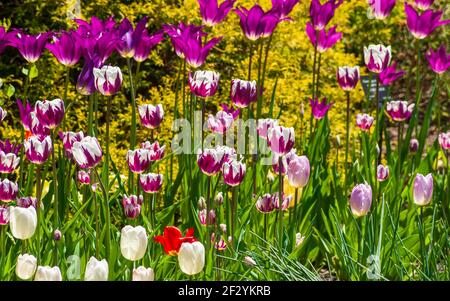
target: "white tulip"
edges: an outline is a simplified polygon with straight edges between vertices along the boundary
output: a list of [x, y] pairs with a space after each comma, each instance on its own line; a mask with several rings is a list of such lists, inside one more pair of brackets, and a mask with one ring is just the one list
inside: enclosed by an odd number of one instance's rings
[[86, 266], [85, 276], [84, 280], [87, 281], [107, 281], [108, 279], [109, 270], [108, 266], [108, 262], [104, 259], [100, 261], [95, 258], [96, 257], [91, 256]]
[[59, 267], [55, 266], [56, 267], [42, 266], [38, 266], [35, 277], [34, 281], [62, 281], [62, 278], [61, 273]]
[[194, 275], [199, 273], [203, 270], [205, 263], [205, 249], [202, 243], [197, 241], [192, 243], [183, 243], [180, 248], [178, 256], [178, 260], [180, 268], [185, 274], [190, 275]]
[[121, 234], [120, 244], [121, 252], [124, 257], [129, 260], [134, 261], [141, 259], [145, 254], [146, 249], [148, 241], [147, 236], [145, 229], [141, 226], [134, 227], [127, 225], [122, 229]]
[[133, 269], [133, 273], [132, 280], [135, 281], [154, 281], [154, 272], [152, 268], [145, 268], [144, 266], [140, 266], [137, 268]]
[[27, 208], [17, 207], [11, 207], [10, 212], [10, 224], [12, 233], [15, 238], [23, 240], [31, 238], [34, 234], [37, 224], [37, 216], [35, 208], [31, 206]]
[[31, 278], [35, 272], [37, 267], [37, 260], [33, 255], [25, 254], [20, 254], [17, 260], [16, 269], [16, 275], [21, 279], [26, 280]]

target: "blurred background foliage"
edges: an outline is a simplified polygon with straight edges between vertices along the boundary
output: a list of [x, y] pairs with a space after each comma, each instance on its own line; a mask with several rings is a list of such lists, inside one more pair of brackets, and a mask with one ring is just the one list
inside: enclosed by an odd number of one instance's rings
[[[362, 52], [365, 45], [382, 43], [392, 45], [394, 60], [410, 74], [397, 82], [393, 89], [394, 98], [405, 99], [413, 92], [417, 45], [406, 27], [402, 0], [398, 2], [392, 14], [384, 21], [373, 20], [368, 16], [366, 0], [348, 0], [338, 9], [331, 25], [338, 25], [337, 30], [343, 32], [343, 38], [333, 48], [322, 55], [322, 65], [320, 82], [322, 95], [327, 97], [335, 103], [329, 114], [332, 124], [332, 137], [345, 134], [345, 94], [339, 88], [335, 79], [336, 67], [346, 65], [364, 65]], [[94, 15], [103, 19], [111, 15], [118, 21], [125, 17], [135, 23], [145, 15], [149, 16], [148, 29], [150, 33], [156, 32], [166, 23], [177, 23], [181, 21], [201, 24], [197, 0], [168, 0], [134, 1], [99, 0], [93, 1], [17, 0], [0, 2], [0, 20], [7, 26], [25, 29], [32, 33], [44, 31], [56, 31], [74, 26], [73, 18], [88, 19]], [[265, 91], [265, 101], [269, 102], [273, 87], [277, 78], [276, 101], [276, 112], [283, 110], [281, 118], [283, 125], [295, 127], [298, 131], [300, 124], [300, 111], [303, 103], [308, 121], [310, 112], [308, 101], [312, 76], [313, 49], [305, 33], [305, 25], [309, 18], [309, 1], [303, 0], [290, 15], [294, 21], [281, 23], [275, 31], [269, 55]], [[154, 137], [169, 146], [173, 135], [171, 128], [175, 101], [174, 88], [180, 61], [172, 49], [171, 42], [167, 39], [156, 47], [150, 58], [141, 65], [138, 86], [138, 103], [163, 103], [166, 118]], [[207, 113], [215, 113], [220, 103], [228, 103], [231, 78], [246, 78], [248, 65], [250, 45], [242, 33], [237, 15], [231, 11], [225, 21], [212, 29], [211, 36], [226, 36], [211, 53], [202, 69], [217, 70], [221, 75], [219, 95], [208, 101]], [[3, 83], [0, 94], [0, 103], [12, 115], [1, 124], [1, 139], [8, 138], [18, 142], [20, 136], [20, 121], [15, 100], [22, 96], [25, 76], [22, 71], [26, 64], [15, 49], [9, 47], [0, 58], [0, 77]], [[108, 60], [109, 64], [120, 66], [124, 74], [123, 90], [113, 98], [113, 121], [111, 126], [112, 158], [125, 173], [126, 166], [125, 155], [129, 145], [130, 122], [131, 118], [130, 93], [126, 63], [119, 55], [115, 54]], [[29, 99], [33, 103], [40, 99], [51, 99], [63, 96], [65, 70], [47, 50], [37, 64], [38, 76], [32, 80]], [[87, 98], [78, 94], [74, 88], [81, 67], [80, 63], [70, 70], [70, 85], [68, 97], [74, 104], [66, 120], [69, 129], [73, 131], [87, 131]], [[421, 50], [436, 48], [444, 41], [448, 41], [448, 27], [442, 27], [422, 43]], [[360, 109], [365, 96], [359, 84], [358, 89], [352, 93], [352, 121]], [[431, 88], [432, 73], [424, 62], [420, 71], [425, 77], [425, 96], [421, 106], [426, 105]], [[100, 129], [99, 140], [103, 139], [105, 106], [100, 103], [97, 118]], [[140, 126], [138, 130], [138, 142], [150, 139], [150, 131]], [[253, 0], [240, 0], [236, 3], [248, 8], [255, 4]], [[448, 108], [450, 104], [442, 89], [441, 105]], [[266, 9], [270, 9], [270, 0], [257, 1]], [[434, 6], [443, 7], [446, 0], [437, 0]], [[253, 59], [255, 71], [257, 59]], [[258, 55], [254, 47], [254, 58]], [[252, 77], [256, 80], [256, 70]], [[447, 11], [444, 16], [450, 18]]]

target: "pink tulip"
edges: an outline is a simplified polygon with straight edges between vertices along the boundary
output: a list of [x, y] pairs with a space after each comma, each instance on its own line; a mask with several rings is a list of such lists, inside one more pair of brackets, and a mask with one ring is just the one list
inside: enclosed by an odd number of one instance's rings
[[288, 180], [291, 186], [298, 188], [301, 187], [305, 187], [308, 182], [310, 175], [310, 162], [306, 156], [295, 156], [290, 162], [288, 166], [287, 172]]
[[431, 202], [432, 198], [433, 190], [433, 178], [431, 173], [425, 176], [421, 174], [417, 174], [415, 178], [414, 183], [413, 195], [414, 203], [420, 206], [424, 206], [427, 205]]
[[351, 194], [350, 201], [349, 200], [352, 213], [357, 217], [361, 217], [366, 215], [370, 209], [372, 201], [372, 189], [370, 185], [366, 184], [359, 184], [354, 187]]

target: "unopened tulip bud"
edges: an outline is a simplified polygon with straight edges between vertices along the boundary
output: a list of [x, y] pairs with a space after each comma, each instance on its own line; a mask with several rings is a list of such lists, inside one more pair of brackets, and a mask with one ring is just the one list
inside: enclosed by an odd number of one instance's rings
[[372, 201], [372, 189], [370, 185], [366, 184], [359, 184], [354, 187], [351, 194], [350, 201], [350, 206], [353, 214], [358, 217], [361, 217], [366, 215], [370, 209]]
[[269, 182], [274, 182], [275, 178], [272, 172], [269, 170], [267, 174], [267, 178]]
[[416, 153], [418, 151], [419, 147], [419, 141], [416, 139], [414, 138], [410, 140], [410, 142], [409, 149], [411, 153]]
[[253, 267], [251, 266], [256, 266], [256, 263], [254, 259], [249, 256], [245, 256], [243, 261], [245, 265], [246, 264], [248, 266]]
[[389, 167], [381, 164], [377, 166], [377, 180], [381, 182], [387, 180], [389, 176]]
[[61, 239], [62, 235], [61, 231], [57, 229], [54, 231], [54, 239], [55, 241], [59, 241]]
[[223, 193], [221, 192], [219, 192], [216, 196], [214, 200], [215, 200], [216, 204], [219, 206], [221, 206], [223, 203], [224, 198], [223, 197]]
[[222, 223], [222, 224], [219, 225], [220, 228], [223, 233], [226, 233], [227, 231], [227, 225]]
[[198, 201], [198, 205], [199, 209], [203, 210], [203, 209], [207, 207], [206, 204], [206, 199], [205, 201], [204, 197], [200, 197]]

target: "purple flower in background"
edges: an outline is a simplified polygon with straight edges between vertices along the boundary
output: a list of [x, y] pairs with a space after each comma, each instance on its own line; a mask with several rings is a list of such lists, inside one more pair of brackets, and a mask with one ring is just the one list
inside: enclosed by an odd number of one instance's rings
[[374, 118], [373, 117], [369, 115], [364, 113], [365, 114], [357, 114], [356, 119], [356, 123], [359, 128], [364, 131], [368, 131], [372, 127], [374, 120]]
[[224, 103], [220, 104], [220, 105], [223, 111], [232, 115], [234, 120], [239, 116], [240, 110], [241, 109], [236, 109], [232, 106], [228, 106], [228, 105]]
[[5, 202], [9, 202], [15, 200], [17, 196], [18, 192], [18, 184], [9, 180], [10, 179], [5, 179], [0, 181], [0, 200]]
[[197, 163], [201, 171], [207, 175], [210, 176], [217, 174], [221, 169], [223, 164], [226, 160], [226, 156], [225, 151], [222, 147], [217, 147], [215, 148], [206, 148], [202, 151], [201, 149], [198, 150], [197, 159]]
[[294, 128], [290, 127], [291, 128], [280, 126], [274, 126], [268, 130], [267, 137], [267, 141], [271, 151], [278, 155], [283, 156], [290, 152], [294, 145], [295, 139]]
[[105, 32], [112, 32], [115, 28], [116, 24], [112, 16], [111, 16], [105, 20], [100, 19], [95, 16], [92, 16], [89, 22], [81, 19], [77, 19], [73, 20], [79, 25], [77, 31], [83, 36], [98, 36]]
[[138, 111], [141, 122], [142, 125], [147, 128], [152, 129], [158, 128], [162, 121], [164, 116], [164, 112], [163, 108], [161, 104], [159, 104], [155, 106], [151, 104], [146, 104], [138, 106]]
[[99, 91], [102, 95], [109, 96], [116, 94], [120, 90], [122, 83], [122, 73], [119, 67], [108, 66], [106, 65], [101, 68], [101, 69], [93, 67], [94, 79], [94, 84], [97, 91]]
[[314, 29], [317, 30], [323, 30], [333, 17], [336, 9], [343, 3], [343, 0], [330, 0], [322, 5], [319, 0], [312, 0], [310, 7], [310, 19]]
[[435, 73], [440, 74], [444, 73], [450, 66], [450, 54], [447, 54], [446, 49], [444, 45], [441, 45], [437, 51], [434, 51], [431, 47], [428, 52], [428, 53], [425, 55], [429, 63], [430, 67]]
[[310, 164], [309, 159], [305, 156], [299, 156], [295, 155], [290, 161], [288, 165], [287, 171], [287, 175], [288, 179], [290, 185], [297, 188], [306, 186], [309, 180], [310, 174]]
[[248, 10], [242, 6], [238, 8], [234, 9], [235, 13], [240, 17], [240, 24], [242, 29], [244, 33], [247, 38], [253, 41], [272, 35], [278, 23], [283, 20], [279, 18], [277, 13], [273, 11], [264, 12], [264, 10], [256, 3], [250, 10]]
[[93, 70], [94, 66], [94, 64], [92, 60], [86, 60], [85, 58], [85, 61], [77, 80], [76, 88], [79, 93], [83, 95], [90, 95], [94, 93], [95, 91], [95, 82]]
[[117, 30], [117, 34], [119, 39], [116, 45], [116, 50], [122, 57], [127, 58], [131, 58], [134, 56], [136, 47], [143, 35], [146, 29], [146, 24], [149, 17], [143, 17], [137, 24], [135, 30], [132, 25], [128, 18], [124, 18], [119, 25]]
[[358, 82], [360, 77], [360, 73], [359, 66], [349, 67], [350, 66], [345, 66], [343, 67], [339, 67], [336, 74], [337, 76], [337, 80], [341, 88], [345, 91], [349, 91], [353, 90], [356, 86]]
[[342, 36], [342, 32], [336, 32], [336, 26], [331, 27], [328, 31], [326, 29], [322, 29], [317, 32], [309, 21], [306, 26], [306, 32], [311, 43], [315, 47], [317, 47], [317, 51], [321, 53], [325, 52], [328, 49], [332, 47], [340, 40]]
[[161, 147], [158, 141], [153, 142], [152, 145], [149, 141], [145, 141], [147, 142], [141, 143], [141, 148], [143, 148], [149, 150], [149, 155], [150, 161], [157, 161], [163, 158], [166, 146], [165, 145]]
[[267, 140], [267, 136], [270, 129], [276, 126], [278, 126], [278, 120], [274, 119], [259, 119], [258, 122], [257, 128], [257, 132], [259, 137], [265, 140]]
[[5, 225], [9, 224], [10, 217], [9, 206], [5, 205], [0, 205], [0, 225]]
[[141, 174], [139, 178], [139, 181], [142, 188], [146, 193], [154, 193], [158, 192], [161, 188], [163, 183], [163, 175], [161, 174], [150, 173], [146, 174]]
[[75, 160], [80, 168], [86, 169], [95, 167], [102, 159], [102, 150], [96, 137], [86, 136], [80, 141], [74, 142], [72, 149], [72, 153]]
[[189, 72], [189, 85], [191, 92], [195, 95], [199, 97], [205, 97], [203, 98], [214, 96], [217, 91], [220, 77], [219, 73], [212, 71], [196, 71], [193, 75]]
[[257, 101], [257, 86], [256, 81], [249, 81], [237, 79], [233, 79], [231, 82], [230, 97], [232, 101], [237, 107], [241, 108], [245, 108], [249, 106], [253, 102]]
[[0, 173], [11, 173], [18, 167], [20, 160], [20, 156], [19, 158], [18, 153], [21, 147], [21, 145], [15, 145], [10, 143], [9, 140], [5, 140], [5, 142], [4, 142], [0, 140]]
[[37, 204], [37, 200], [35, 197], [31, 197], [32, 196], [28, 197], [22, 197], [17, 199], [16, 202], [17, 206], [23, 208], [27, 208], [31, 206], [33, 206], [36, 210]]
[[409, 104], [405, 101], [391, 101], [387, 103], [386, 110], [390, 118], [395, 121], [399, 122], [407, 120], [411, 117], [413, 110], [414, 110], [415, 104]]
[[146, 60], [149, 56], [153, 48], [164, 39], [164, 33], [163, 31], [159, 31], [152, 35], [148, 35], [145, 30], [142, 36], [138, 41], [136, 44], [133, 59], [138, 62], [142, 62]]
[[150, 163], [149, 156], [149, 151], [146, 149], [138, 149], [134, 150], [128, 150], [126, 158], [128, 165], [130, 169], [133, 173], [139, 173], [137, 174], [144, 172], [148, 168]]
[[370, 185], [366, 184], [359, 184], [354, 187], [352, 191], [351, 196], [349, 201], [352, 213], [357, 217], [361, 217], [366, 215], [370, 209], [372, 202], [372, 189]]
[[78, 41], [78, 36], [76, 32], [72, 31], [67, 32], [63, 30], [61, 33], [53, 35], [52, 42], [46, 44], [46, 47], [62, 65], [69, 67], [74, 66], [79, 61], [81, 54], [81, 47]]
[[334, 103], [327, 103], [327, 99], [324, 97], [321, 102], [317, 97], [314, 99], [309, 99], [313, 116], [314, 118], [319, 120], [323, 118], [327, 113], [333, 104]]
[[80, 170], [77, 174], [77, 179], [79, 184], [82, 185], [89, 185], [90, 183], [90, 173], [83, 170]]
[[233, 123], [234, 119], [233, 115], [222, 110], [221, 110], [217, 112], [215, 116], [210, 114], [207, 121], [208, 127], [212, 132], [221, 134], [225, 134], [227, 130], [229, 130], [231, 127]]
[[410, 141], [409, 149], [411, 153], [416, 153], [418, 151], [419, 147], [419, 142], [416, 138], [412, 138]]
[[9, 32], [8, 34], [3, 26], [0, 26], [0, 54], [2, 54], [4, 50], [7, 46], [11, 46], [11, 43], [10, 38], [13, 33]]
[[41, 123], [48, 128], [53, 129], [59, 125], [62, 121], [64, 117], [65, 109], [63, 100], [59, 99], [55, 99], [50, 101], [46, 100], [42, 101], [36, 101], [35, 108], [36, 116]]
[[438, 137], [438, 139], [439, 143], [443, 150], [450, 150], [450, 131], [449, 131], [445, 133], [440, 133]]
[[368, 2], [371, 9], [374, 17], [379, 20], [382, 20], [388, 17], [392, 11], [396, 3], [396, 0], [369, 0]]
[[74, 143], [77, 142], [81, 141], [84, 137], [84, 135], [81, 131], [77, 133], [75, 132], [67, 131], [69, 132], [59, 132], [58, 134], [63, 143], [63, 146], [67, 157], [72, 158], [72, 148]]
[[198, 0], [200, 8], [200, 13], [204, 24], [211, 27], [216, 25], [223, 21], [233, 7], [236, 0], [226, 0], [222, 2], [219, 7], [217, 0]]
[[189, 38], [200, 39], [208, 34], [202, 31], [203, 26], [196, 26], [192, 24], [187, 25], [182, 22], [180, 22], [178, 26], [170, 24], [164, 24], [163, 28], [165, 32], [170, 38], [173, 46], [176, 53], [179, 57], [184, 59], [185, 57], [184, 51], [186, 47], [186, 42]]
[[281, 156], [276, 153], [273, 154], [272, 159], [272, 166], [274, 173], [278, 175], [280, 172], [280, 166], [279, 162], [280, 156], [282, 160], [281, 169], [281, 174], [284, 175], [287, 173], [290, 162], [298, 157], [296, 154], [296, 149], [292, 148], [287, 154]]
[[133, 219], [139, 216], [139, 215], [141, 211], [141, 206], [143, 202], [143, 196], [139, 194], [139, 197], [135, 195], [129, 195], [131, 196], [124, 195], [122, 201], [122, 205], [124, 209], [125, 216], [128, 218]]
[[29, 161], [35, 164], [44, 164], [51, 154], [53, 145], [50, 136], [43, 137], [35, 136], [30, 136], [24, 143], [25, 155]]
[[259, 197], [255, 205], [258, 211], [262, 213], [269, 213], [275, 210], [274, 198], [271, 194], [267, 193], [260, 197]]
[[377, 180], [380, 182], [385, 181], [389, 176], [389, 167], [381, 164], [379, 164], [377, 168]]
[[44, 137], [50, 134], [50, 129], [43, 124], [37, 117], [35, 111], [27, 101], [25, 107], [23, 105], [21, 100], [17, 99], [17, 103], [19, 108], [19, 112], [23, 126], [26, 131], [30, 132], [34, 135], [41, 136], [39, 137]]
[[272, 7], [271, 11], [275, 12], [278, 16], [279, 18], [283, 19], [287, 17], [293, 9], [299, 2], [301, 0], [272, 0]]
[[21, 31], [16, 29], [11, 32], [10, 41], [10, 45], [18, 49], [23, 58], [30, 63], [35, 63], [40, 57], [46, 45], [48, 38], [52, 36], [54, 33], [46, 32], [35, 35], [27, 34]]
[[422, 10], [425, 10], [429, 8], [434, 2], [434, 0], [416, 0], [414, 1], [416, 6], [417, 7]]
[[364, 47], [364, 59], [367, 69], [371, 72], [380, 73], [389, 66], [392, 57], [391, 50], [391, 46], [386, 47], [382, 45], [369, 45], [368, 47]]
[[450, 20], [440, 20], [444, 12], [439, 10], [438, 11], [428, 10], [422, 13], [418, 13], [412, 6], [405, 2], [404, 6], [407, 20], [407, 25], [409, 30], [414, 37], [418, 39], [423, 39], [430, 35], [437, 27], [450, 23]]
[[200, 67], [205, 63], [207, 55], [208, 55], [210, 50], [223, 39], [222, 35], [221, 37], [214, 38], [206, 42], [206, 43], [203, 47], [202, 39], [194, 38], [190, 37], [185, 41], [184, 56], [186, 61], [191, 67], [196, 68]]
[[379, 78], [382, 85], [391, 85], [394, 81], [403, 76], [406, 72], [403, 70], [396, 70], [397, 63], [393, 61], [393, 64], [385, 69], [379, 74]]

